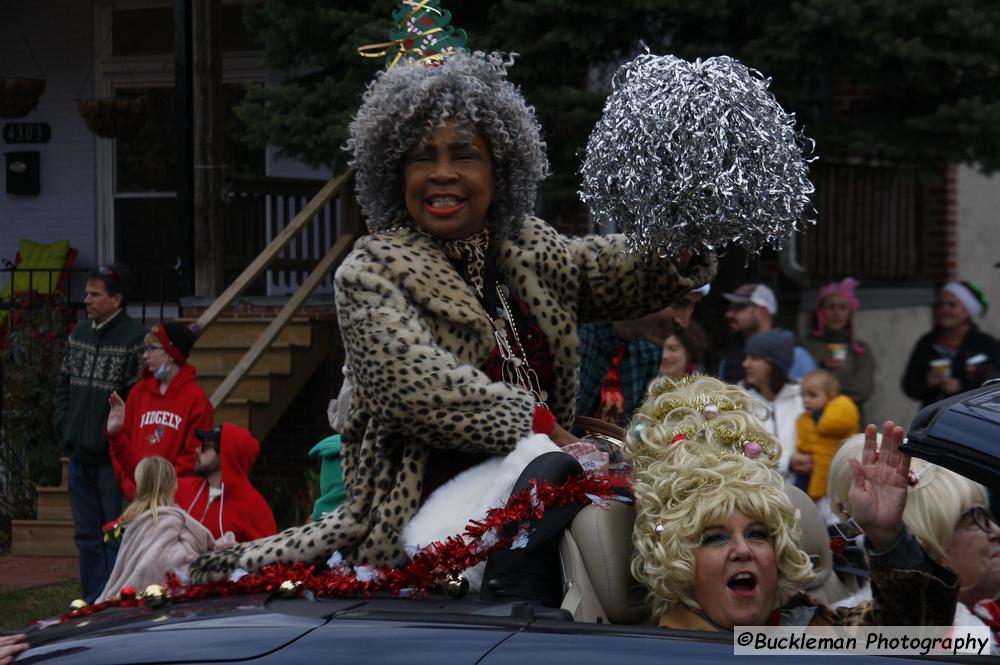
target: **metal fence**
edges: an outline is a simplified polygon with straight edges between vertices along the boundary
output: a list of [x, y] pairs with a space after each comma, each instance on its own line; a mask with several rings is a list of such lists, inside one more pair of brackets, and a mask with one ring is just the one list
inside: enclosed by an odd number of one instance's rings
[[933, 174], [911, 167], [827, 163], [815, 164], [813, 175], [816, 186], [815, 204], [819, 222], [799, 236], [799, 260], [807, 269], [810, 279], [820, 281], [842, 278], [849, 275], [867, 281], [899, 282], [906, 280], [929, 280], [932, 254], [937, 250], [929, 240], [935, 221], [928, 213], [929, 195], [933, 195]]
[[[9, 261], [4, 261], [0, 273], [0, 287], [11, 286], [0, 300], [0, 353], [6, 353], [9, 348], [10, 333], [17, 326], [32, 326], [37, 319], [36, 314], [44, 308], [57, 309], [63, 339], [68, 335], [73, 324], [86, 319], [84, 297], [85, 287], [90, 268], [28, 269], [17, 267]], [[129, 294], [128, 313], [147, 327], [156, 321], [173, 319], [181, 309], [176, 296], [177, 273], [173, 270], [165, 268], [139, 268], [131, 270], [138, 291]], [[8, 417], [7, 392], [4, 363], [0, 363], [0, 434]], [[52, 315], [45, 320], [50, 323], [56, 315]]]

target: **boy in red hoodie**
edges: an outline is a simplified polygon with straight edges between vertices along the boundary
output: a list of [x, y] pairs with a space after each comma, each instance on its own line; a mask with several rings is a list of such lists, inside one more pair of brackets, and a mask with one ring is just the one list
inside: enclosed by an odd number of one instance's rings
[[221, 538], [225, 532], [232, 532], [237, 543], [273, 535], [277, 531], [273, 514], [267, 502], [250, 482], [249, 475], [259, 453], [260, 445], [250, 432], [242, 427], [228, 423], [207, 431], [197, 430], [196, 434], [202, 443], [198, 451], [194, 477], [179, 478], [175, 503], [210, 530], [215, 538]]
[[195, 429], [211, 429], [214, 415], [213, 407], [202, 388], [197, 384], [195, 368], [186, 361], [195, 340], [193, 333], [182, 323], [159, 323], [146, 336], [141, 380], [132, 390], [125, 404], [116, 392], [111, 395], [107, 428], [110, 456], [119, 482], [126, 497], [131, 500], [135, 494], [134, 471], [139, 461], [148, 456], [159, 455], [171, 461], [179, 478], [193, 475], [195, 465], [195, 454], [200, 445]]

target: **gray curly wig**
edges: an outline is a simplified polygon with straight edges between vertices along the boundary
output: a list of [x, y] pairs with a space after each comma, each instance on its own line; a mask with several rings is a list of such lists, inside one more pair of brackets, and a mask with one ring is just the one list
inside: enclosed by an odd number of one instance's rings
[[522, 219], [533, 212], [538, 181], [548, 174], [545, 146], [533, 108], [527, 105], [518, 88], [507, 79], [507, 68], [514, 62], [498, 53], [477, 53], [449, 56], [442, 64], [431, 66], [415, 62], [403, 63], [378, 75], [368, 87], [361, 106], [350, 126], [346, 148], [352, 155], [349, 165], [355, 170], [357, 196], [371, 231], [382, 231], [404, 223], [407, 216], [403, 195], [402, 160], [408, 150], [425, 134], [451, 120], [481, 133], [492, 151], [496, 196], [487, 222], [497, 236], [506, 236], [516, 231]]

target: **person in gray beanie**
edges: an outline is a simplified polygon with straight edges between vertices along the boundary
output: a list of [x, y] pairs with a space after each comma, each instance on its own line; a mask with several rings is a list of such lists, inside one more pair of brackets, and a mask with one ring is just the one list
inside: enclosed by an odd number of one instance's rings
[[790, 473], [788, 465], [796, 444], [796, 418], [804, 411], [799, 383], [787, 376], [794, 360], [795, 336], [789, 331], [777, 328], [755, 334], [749, 338], [744, 348], [744, 359], [742, 364], [746, 375], [741, 385], [764, 403], [768, 411], [765, 423], [781, 443], [782, 451], [778, 469], [787, 477]]

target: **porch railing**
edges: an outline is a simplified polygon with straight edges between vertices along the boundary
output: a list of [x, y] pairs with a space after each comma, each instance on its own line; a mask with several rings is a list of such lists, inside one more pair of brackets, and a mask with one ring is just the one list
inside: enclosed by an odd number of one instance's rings
[[[321, 189], [324, 181], [237, 175], [228, 186], [224, 210], [225, 226], [225, 248], [223, 256], [224, 282], [229, 285], [305, 207]], [[244, 295], [292, 295], [303, 282], [309, 272], [343, 232], [343, 215], [339, 213], [335, 200], [331, 199], [317, 209], [310, 221], [272, 262], [266, 271], [247, 287]], [[332, 292], [333, 284], [331, 274], [318, 285], [317, 292]]]
[[807, 270], [810, 279], [814, 284], [851, 275], [867, 282], [897, 283], [911, 281], [929, 282], [934, 279], [933, 269], [946, 249], [943, 243], [933, 243], [934, 232], [943, 222], [934, 216], [933, 200], [936, 174], [928, 169], [900, 166], [881, 166], [820, 161], [813, 166], [816, 189], [815, 203], [819, 222], [798, 237], [798, 260]]
[[[315, 231], [309, 241], [313, 249], [323, 248], [317, 264], [304, 255], [293, 270], [304, 275], [306, 263], [312, 263], [313, 267], [304, 277], [284, 306], [247, 352], [235, 365], [210, 398], [216, 409], [223, 403], [310, 296], [324, 283], [329, 283], [334, 269], [349, 252], [360, 229], [360, 221], [351, 191], [353, 172], [349, 170], [325, 184], [288, 222], [275, 232], [268, 244], [217, 299], [203, 312], [196, 322], [199, 327], [206, 329], [256, 281], [266, 272], [276, 268], [281, 260], [290, 260], [286, 251], [301, 234], [311, 228]], [[324, 222], [329, 222], [324, 233], [314, 230]], [[261, 195], [272, 196], [267, 189], [261, 189]], [[330, 212], [336, 198], [336, 206], [332, 217]], [[260, 183], [261, 188], [270, 187], [268, 183]], [[276, 183], [280, 186], [289, 183]]]

